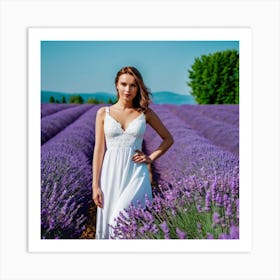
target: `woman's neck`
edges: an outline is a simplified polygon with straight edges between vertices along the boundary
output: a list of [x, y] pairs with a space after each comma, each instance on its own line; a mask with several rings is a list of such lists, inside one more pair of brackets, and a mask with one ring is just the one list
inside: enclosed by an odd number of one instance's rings
[[118, 100], [116, 104], [115, 103], [116, 107], [118, 107], [119, 109], [126, 110], [124, 109], [129, 109], [133, 108], [133, 106], [132, 102], [127, 102], [122, 100]]

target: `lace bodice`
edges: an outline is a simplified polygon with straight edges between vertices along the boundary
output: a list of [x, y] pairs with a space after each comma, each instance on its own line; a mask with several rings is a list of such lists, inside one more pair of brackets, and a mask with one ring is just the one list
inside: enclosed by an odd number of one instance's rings
[[125, 130], [122, 128], [120, 123], [111, 116], [109, 111], [109, 107], [105, 107], [106, 113], [104, 123], [104, 127], [105, 137], [107, 149], [123, 147], [124, 148], [142, 149], [142, 144], [145, 131], [146, 127], [146, 121], [144, 113], [135, 118], [130, 122]]

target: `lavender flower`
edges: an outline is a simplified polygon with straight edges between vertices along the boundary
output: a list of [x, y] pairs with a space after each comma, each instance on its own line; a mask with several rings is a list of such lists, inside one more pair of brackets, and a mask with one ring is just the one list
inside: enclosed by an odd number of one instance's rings
[[214, 227], [218, 224], [219, 224], [220, 221], [219, 216], [219, 215], [216, 211], [214, 214], [213, 212], [212, 219], [212, 223], [213, 221], [212, 227]]
[[169, 229], [167, 224], [165, 221], [161, 223], [160, 226], [164, 234], [164, 238], [166, 239], [170, 239]]
[[209, 233], [207, 233], [207, 239], [214, 239], [214, 238], [213, 234]]
[[176, 232], [179, 239], [186, 239], [186, 235], [187, 236], [185, 232], [182, 231], [178, 228], [176, 228]]
[[235, 225], [232, 225], [230, 228], [230, 238], [233, 239], [239, 239], [239, 227]]

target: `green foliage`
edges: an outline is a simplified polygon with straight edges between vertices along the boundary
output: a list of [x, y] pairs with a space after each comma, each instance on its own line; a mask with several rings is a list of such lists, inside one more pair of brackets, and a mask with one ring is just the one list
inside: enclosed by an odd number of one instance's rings
[[190, 82], [188, 84], [192, 90], [191, 94], [192, 94], [198, 104], [239, 104], [239, 53], [235, 50], [225, 50], [227, 51], [218, 52], [207, 55], [203, 55], [199, 58], [195, 58], [195, 60], [189, 71], [189, 78]]
[[110, 98], [108, 100], [108, 104], [115, 104], [116, 102], [117, 101]]
[[[105, 103], [105, 102], [96, 98], [88, 98], [86, 102], [86, 103], [91, 104], [100, 104]], [[107, 102], [109, 104], [114, 104], [116, 101], [110, 98], [109, 98]]]
[[50, 96], [49, 101], [49, 103], [55, 103], [55, 98], [52, 96]]
[[65, 96], [62, 96], [62, 100], [61, 103], [65, 104], [66, 103], [66, 99]]
[[88, 101], [85, 103], [92, 104], [99, 104], [102, 102], [95, 98], [90, 98], [86, 100]]
[[69, 102], [71, 104], [75, 103], [76, 104], [83, 104], [84, 102], [83, 98], [79, 95], [74, 95], [70, 97]]
[[[104, 103], [111, 104], [115, 104], [116, 102], [117, 101], [113, 98], [109, 98], [107, 102], [104, 102], [104, 101], [94, 97], [87, 98], [85, 101], [82, 96], [77, 94], [75, 95], [70, 96], [68, 103], [71, 104], [85, 104], [83, 103], [92, 104], [100, 104]], [[66, 104], [67, 102], [67, 100], [65, 96], [63, 96], [62, 95], [61, 100], [55, 99], [55, 97], [54, 96], [50, 96], [49, 101], [49, 103], [61, 103]]]

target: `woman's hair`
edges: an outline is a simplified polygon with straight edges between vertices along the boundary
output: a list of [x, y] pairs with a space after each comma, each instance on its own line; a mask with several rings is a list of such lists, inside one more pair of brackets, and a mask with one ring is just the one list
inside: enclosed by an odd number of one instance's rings
[[151, 94], [149, 90], [145, 85], [142, 76], [138, 70], [134, 67], [130, 66], [126, 66], [119, 70], [116, 76], [115, 80], [115, 84], [116, 88], [119, 78], [122, 74], [129, 74], [133, 76], [135, 80], [138, 87], [137, 95], [136, 96], [133, 100], [133, 107], [137, 109], [139, 111], [146, 112], [148, 108], [149, 103], [151, 103], [151, 99], [150, 96]]

